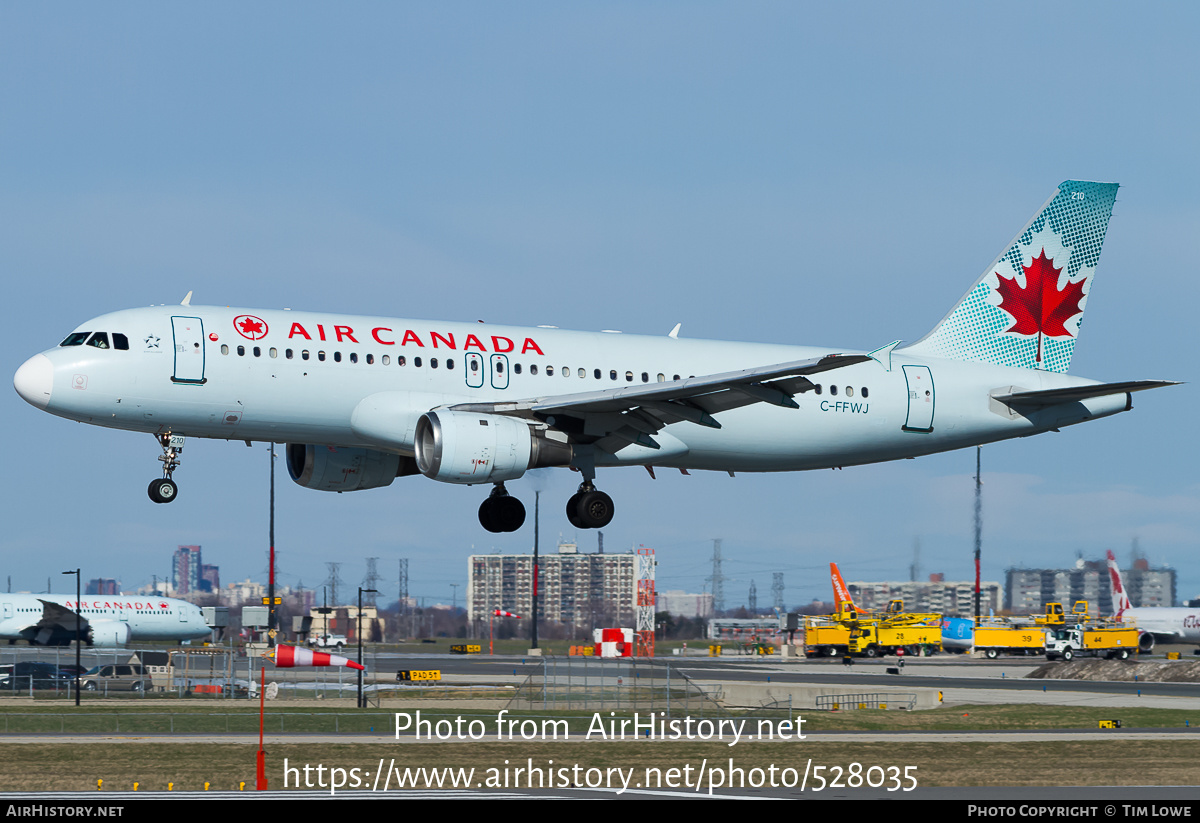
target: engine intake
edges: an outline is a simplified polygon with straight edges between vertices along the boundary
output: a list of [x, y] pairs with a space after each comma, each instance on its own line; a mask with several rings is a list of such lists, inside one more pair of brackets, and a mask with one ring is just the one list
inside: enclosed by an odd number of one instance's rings
[[130, 630], [128, 624], [117, 621], [101, 621], [90, 625], [88, 640], [92, 645], [98, 647], [123, 647], [130, 639]]
[[522, 419], [498, 415], [448, 411], [427, 412], [418, 421], [416, 431], [416, 460], [418, 469], [427, 477], [443, 482], [461, 484], [496, 483], [519, 478], [529, 469], [568, 465], [572, 457], [572, 450], [566, 435], [554, 429], [534, 429]]
[[317, 446], [305, 444], [287, 444], [286, 449], [286, 461], [290, 477], [299, 485], [312, 489], [337, 492], [361, 490], [388, 486], [396, 477], [416, 473], [412, 459], [385, 452], [353, 447]]

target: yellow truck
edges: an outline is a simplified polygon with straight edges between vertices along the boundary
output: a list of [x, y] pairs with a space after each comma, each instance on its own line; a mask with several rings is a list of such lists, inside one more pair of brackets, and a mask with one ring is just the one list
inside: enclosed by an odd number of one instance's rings
[[1046, 642], [1046, 630], [1039, 626], [1023, 626], [1003, 624], [982, 624], [975, 629], [974, 638], [974, 647], [976, 651], [981, 652], [989, 659], [995, 659], [1002, 654], [1025, 655], [1040, 655], [1044, 653]]
[[851, 654], [860, 655], [870, 658], [895, 653], [902, 648], [909, 654], [916, 654], [922, 646], [940, 646], [941, 642], [940, 616], [934, 616], [940, 618], [932, 626], [922, 622], [907, 622], [902, 625], [888, 625], [886, 621], [864, 620], [851, 628], [848, 648]]
[[1081, 626], [1050, 628], [1046, 629], [1045, 655], [1048, 660], [1062, 659], [1068, 662], [1075, 657], [1103, 657], [1107, 659], [1126, 659], [1138, 650], [1138, 632], [1136, 627], [1124, 626]]
[[832, 616], [805, 616], [804, 645], [805, 653], [808, 657], [833, 656], [847, 653], [850, 635], [850, 629], [848, 625], [839, 621]]

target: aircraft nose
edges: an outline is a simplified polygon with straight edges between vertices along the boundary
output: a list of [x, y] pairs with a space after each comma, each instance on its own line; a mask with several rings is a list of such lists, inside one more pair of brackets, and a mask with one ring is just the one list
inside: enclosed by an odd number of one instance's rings
[[14, 376], [14, 386], [18, 394], [27, 402], [44, 410], [49, 405], [53, 383], [54, 368], [49, 358], [42, 354], [38, 354], [26, 361], [17, 371]]

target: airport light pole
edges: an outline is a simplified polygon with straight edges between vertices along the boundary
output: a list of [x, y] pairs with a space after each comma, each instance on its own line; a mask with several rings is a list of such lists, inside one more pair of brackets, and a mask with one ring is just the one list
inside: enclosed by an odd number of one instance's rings
[[365, 708], [363, 689], [363, 671], [361, 667], [362, 662], [362, 628], [361, 624], [362, 596], [365, 593], [378, 593], [377, 590], [369, 588], [365, 589], [360, 586], [358, 590], [357, 623], [356, 629], [357, 651], [357, 661], [361, 666], [356, 672], [357, 676], [358, 708]]
[[81, 568], [71, 571], [63, 571], [62, 575], [75, 575], [77, 580], [77, 592], [75, 612], [76, 616], [75, 643], [76, 658], [74, 679], [75, 705], [80, 707], [80, 684], [81, 652], [80, 648], [81, 638], [81, 608], [80, 604], [81, 596]]

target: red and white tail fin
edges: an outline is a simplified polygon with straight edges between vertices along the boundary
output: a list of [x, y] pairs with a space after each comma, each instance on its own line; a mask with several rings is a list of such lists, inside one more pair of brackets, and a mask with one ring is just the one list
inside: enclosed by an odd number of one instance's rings
[[855, 604], [841, 575], [836, 563], [830, 563], [831, 582], [833, 588], [835, 607], [835, 611], [841, 612], [843, 604], [847, 604], [856, 612], [862, 614], [868, 613]]
[[1114, 553], [1108, 549], [1107, 554], [1108, 566], [1111, 582], [1114, 612], [1114, 617], [1121, 617], [1125, 611], [1131, 608], [1131, 602], [1125, 590]]

